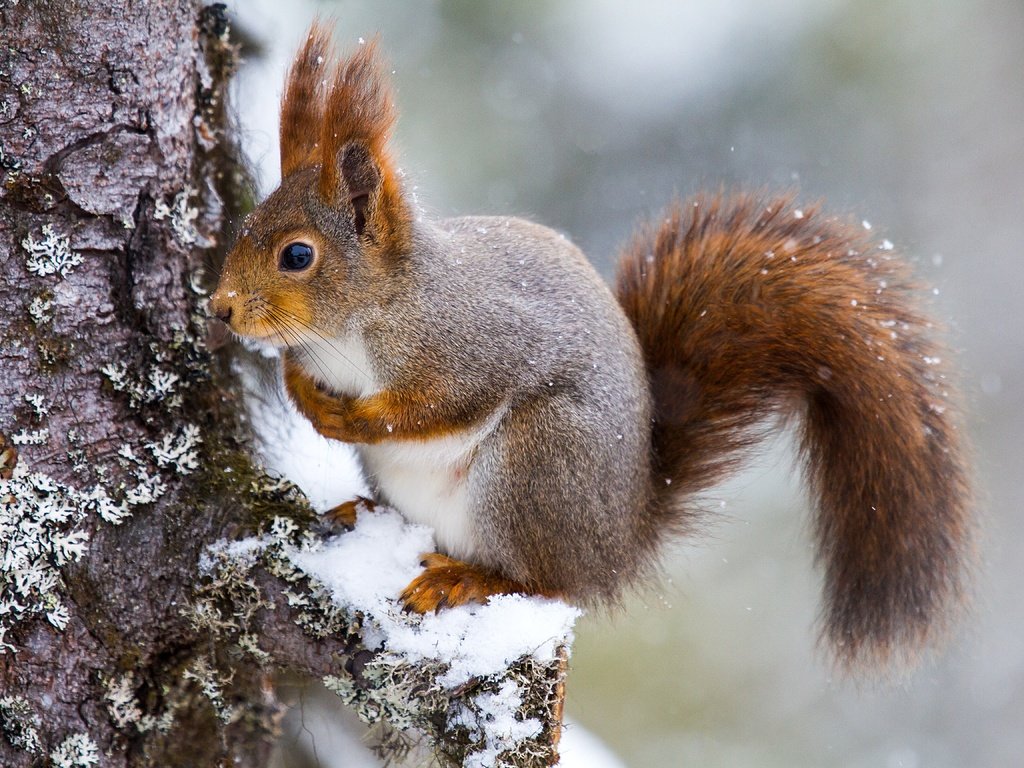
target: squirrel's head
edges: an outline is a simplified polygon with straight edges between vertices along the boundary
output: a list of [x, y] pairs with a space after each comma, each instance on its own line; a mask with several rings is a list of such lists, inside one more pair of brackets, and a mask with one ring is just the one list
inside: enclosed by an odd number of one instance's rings
[[398, 262], [410, 248], [412, 214], [402, 194], [399, 177], [386, 148], [395, 117], [390, 91], [372, 43], [362, 44], [354, 55], [332, 64], [330, 29], [315, 22], [288, 75], [281, 110], [280, 140], [282, 181], [278, 189], [246, 218], [237, 241], [226, 259], [217, 287], [210, 300], [210, 311], [240, 336], [264, 340], [282, 348], [338, 333], [356, 309], [381, 299]]

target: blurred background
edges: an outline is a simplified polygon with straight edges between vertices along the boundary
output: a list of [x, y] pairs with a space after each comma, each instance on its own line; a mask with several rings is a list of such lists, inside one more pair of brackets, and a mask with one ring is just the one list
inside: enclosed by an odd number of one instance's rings
[[[963, 368], [984, 533], [975, 609], [945, 652], [905, 679], [883, 685], [837, 681], [814, 642], [819, 581], [812, 562], [806, 512], [787, 435], [767, 446], [747, 472], [706, 499], [716, 521], [706, 537], [669, 553], [664, 578], [613, 615], [590, 615], [578, 627], [567, 707], [579, 733], [595, 733], [625, 766], [954, 768], [1021, 765], [1024, 737], [1024, 521], [1018, 511], [1024, 498], [1024, 317], [1024, 5], [1018, 0], [735, 0], [611, 2], [607, 0], [406, 2], [238, 0], [230, 5], [250, 44], [235, 92], [244, 141], [265, 192], [277, 185], [276, 104], [287, 63], [315, 13], [338, 18], [338, 42], [345, 47], [378, 33], [394, 67], [401, 116], [395, 146], [420, 202], [435, 214], [506, 213], [521, 214], [567, 233], [608, 276], [614, 255], [640, 217], [654, 213], [674, 195], [734, 184], [799, 190], [800, 197], [867, 220], [915, 261], [923, 278], [938, 289], [933, 301]], [[310, 433], [292, 424], [293, 446], [316, 456], [301, 483], [322, 482], [339, 471]], [[345, 758], [321, 736], [321, 765], [373, 765]], [[330, 715], [312, 706], [291, 741], [308, 743], [312, 720]], [[338, 488], [311, 487], [331, 503]]]

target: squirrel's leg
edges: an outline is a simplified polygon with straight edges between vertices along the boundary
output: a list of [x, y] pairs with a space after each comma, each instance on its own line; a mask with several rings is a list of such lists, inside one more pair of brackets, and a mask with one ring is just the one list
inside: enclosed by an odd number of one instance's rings
[[541, 394], [510, 409], [493, 433], [481, 443], [470, 469], [470, 485], [478, 496], [472, 501], [476, 522], [486, 532], [486, 546], [472, 553], [473, 564], [433, 554], [425, 558], [426, 570], [411, 583], [401, 597], [408, 609], [423, 612], [473, 601], [485, 601], [490, 595], [516, 593], [540, 595], [585, 602], [616, 597], [643, 569], [655, 544], [641, 519], [650, 492], [648, 454], [640, 448], [647, 446], [647, 422], [645, 410], [598, 415], [581, 413], [574, 392]]
[[411, 582], [400, 596], [406, 610], [418, 613], [426, 613], [473, 602], [484, 603], [491, 595], [504, 594], [540, 594], [547, 597], [555, 597], [555, 593], [532, 590], [524, 585], [506, 578], [486, 568], [454, 559], [438, 553], [425, 554], [422, 563], [426, 569]]
[[480, 529], [486, 531], [486, 548], [473, 557], [498, 569], [505, 577], [558, 593], [571, 602], [584, 604], [617, 598], [625, 586], [635, 581], [651, 558], [654, 542], [643, 518], [650, 491], [648, 419], [642, 405], [642, 391], [636, 397], [637, 406], [614, 412], [586, 412], [586, 403], [599, 402], [592, 393], [567, 391], [540, 395], [511, 409], [492, 435], [480, 445], [473, 467], [487, 473], [470, 479], [480, 495], [474, 505]]

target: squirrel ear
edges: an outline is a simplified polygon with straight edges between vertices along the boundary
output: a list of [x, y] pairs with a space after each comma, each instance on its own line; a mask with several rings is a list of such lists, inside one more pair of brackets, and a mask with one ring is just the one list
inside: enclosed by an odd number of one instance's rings
[[395, 119], [391, 91], [376, 53], [376, 41], [364, 44], [349, 58], [340, 62], [334, 71], [333, 84], [326, 98], [320, 145], [322, 160], [319, 180], [319, 193], [328, 204], [338, 205], [347, 202], [352, 205], [357, 233], [361, 236], [367, 231], [373, 242], [387, 251], [396, 252], [404, 249], [408, 242], [411, 216], [402, 194], [400, 180], [386, 147]]
[[344, 148], [340, 164], [342, 177], [344, 181], [349, 201], [353, 209], [354, 223], [357, 236], [362, 237], [365, 231], [372, 199], [381, 185], [381, 174], [367, 147], [358, 143], [351, 143]]
[[280, 115], [280, 143], [281, 173], [282, 179], [304, 165], [315, 162], [317, 134], [324, 116], [326, 84], [325, 74], [328, 64], [332, 27], [317, 20], [310, 27], [307, 38], [288, 71]]

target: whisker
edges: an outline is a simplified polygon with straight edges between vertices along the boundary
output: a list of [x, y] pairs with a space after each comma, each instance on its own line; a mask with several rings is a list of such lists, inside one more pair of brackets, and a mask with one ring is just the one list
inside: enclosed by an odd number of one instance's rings
[[298, 346], [303, 347], [303, 351], [310, 356], [311, 360], [318, 370], [323, 381], [327, 383], [331, 379], [324, 367], [330, 368], [326, 362], [319, 359], [317, 355], [302, 345], [300, 340], [292, 330], [286, 324], [281, 322], [280, 318], [274, 315], [272, 305], [267, 305], [264, 307], [272, 311], [264, 314], [264, 318], [271, 327], [288, 342], [288, 346]]
[[268, 304], [266, 308], [270, 311], [265, 315], [269, 323], [289, 342], [289, 346], [301, 347], [303, 351], [316, 366], [324, 383], [331, 382], [331, 377], [327, 371], [331, 368], [330, 364], [318, 353], [316, 349], [303, 344], [299, 336], [283, 321], [281, 314], [276, 314], [274, 306]]
[[266, 301], [266, 305], [274, 309], [280, 316], [296, 322], [301, 326], [317, 335], [325, 344], [337, 350], [334, 346], [334, 340], [323, 331], [302, 318], [279, 305]]
[[309, 349], [303, 346], [301, 341], [292, 330], [288, 328], [274, 319], [267, 317], [267, 321], [275, 331], [282, 335], [289, 344], [289, 346], [294, 346], [301, 347], [303, 351], [309, 358], [316, 370], [319, 374], [319, 378], [325, 382], [331, 381], [331, 377], [328, 371], [329, 367], [327, 361], [320, 358], [314, 353], [311, 353]]
[[266, 301], [265, 305], [277, 313], [278, 317], [294, 322], [317, 336], [332, 352], [340, 357], [368, 382], [372, 381], [372, 377], [365, 371], [355, 364], [336, 344], [335, 340], [323, 331], [302, 318], [284, 308], [272, 302]]

